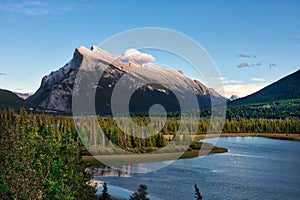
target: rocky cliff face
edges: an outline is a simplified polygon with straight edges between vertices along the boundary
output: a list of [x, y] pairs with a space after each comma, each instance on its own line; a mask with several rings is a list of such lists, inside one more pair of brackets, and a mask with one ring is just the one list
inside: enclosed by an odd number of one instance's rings
[[[40, 88], [31, 96], [27, 100], [27, 101], [46, 109], [61, 111], [68, 113], [72, 113], [72, 99], [74, 82], [79, 69], [84, 61], [88, 59], [93, 59], [93, 62], [98, 63], [97, 68], [105, 70], [98, 83], [93, 83], [86, 87], [96, 88], [96, 96], [89, 98], [95, 98], [97, 102], [95, 106], [98, 114], [111, 114], [110, 106], [111, 96], [115, 86], [120, 78], [129, 71], [138, 67], [147, 67], [147, 74], [142, 71], [138, 71], [131, 74], [130, 84], [134, 85], [140, 80], [153, 80], [153, 83], [158, 82], [168, 86], [168, 88], [155, 84], [148, 84], [140, 88], [133, 94], [132, 101], [130, 105], [131, 110], [136, 112], [143, 111], [153, 104], [161, 104], [166, 107], [166, 111], [175, 111], [181, 109], [174, 95], [173, 91], [178, 92], [183, 99], [187, 87], [191, 87], [197, 97], [200, 106], [209, 106], [212, 98], [216, 102], [224, 103], [226, 99], [213, 90], [208, 88], [198, 81], [188, 78], [180, 71], [168, 69], [155, 65], [139, 66], [135, 61], [130, 61], [125, 64], [121, 60], [98, 47], [94, 46], [90, 50], [81, 46], [75, 49], [72, 59], [61, 68], [43, 77]], [[96, 68], [91, 69], [86, 69], [86, 76], [94, 76]]]

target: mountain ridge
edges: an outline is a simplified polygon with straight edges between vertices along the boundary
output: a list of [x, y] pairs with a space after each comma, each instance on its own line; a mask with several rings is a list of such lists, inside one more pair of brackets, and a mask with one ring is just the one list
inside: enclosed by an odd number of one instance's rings
[[26, 99], [34, 93], [30, 92], [23, 92], [11, 91], [14, 93], [19, 97], [25, 100]]
[[245, 97], [241, 98], [231, 101], [228, 105], [238, 105], [249, 104], [266, 102], [271, 101], [276, 101], [288, 99], [295, 99], [300, 98], [300, 69], [298, 69], [298, 70], [288, 75], [283, 77], [277, 81], [252, 94]]
[[34, 105], [28, 102], [27, 102], [23, 99], [13, 92], [8, 90], [2, 89], [0, 89], [0, 110], [2, 110], [10, 108], [14, 109], [15, 111], [19, 111], [20, 108], [23, 107], [28, 110], [35, 107]]
[[[61, 111], [68, 113], [72, 113], [72, 99], [74, 82], [78, 71], [83, 62], [91, 59], [97, 64], [96, 68], [85, 68], [85, 72], [87, 76], [95, 76], [94, 72], [98, 70], [103, 70], [104, 72], [100, 82], [96, 83], [87, 87], [97, 87], [96, 97], [99, 106], [96, 105], [96, 110], [104, 110], [108, 111], [100, 114], [110, 114], [108, 106], [103, 104], [110, 104], [111, 94], [115, 85], [122, 76], [133, 69], [138, 67], [142, 67], [150, 72], [146, 74], [140, 71], [135, 71], [130, 75], [133, 77], [132, 84], [135, 85], [135, 81], [146, 80], [152, 80], [169, 86], [169, 91], [165, 91], [161, 88], [158, 88], [148, 85], [141, 89], [144, 93], [140, 91], [138, 98], [133, 104], [139, 104], [146, 101], [153, 100], [153, 103], [159, 103], [159, 101], [163, 101], [167, 107], [170, 105], [169, 111], [175, 111], [179, 109], [178, 105], [174, 107], [173, 104], [176, 104], [176, 100], [172, 100], [170, 91], [176, 91], [183, 95], [185, 93], [186, 87], [191, 87], [196, 95], [199, 103], [200, 107], [210, 106], [212, 98], [214, 102], [224, 103], [227, 99], [212, 89], [207, 87], [199, 81], [190, 79], [177, 70], [168, 69], [153, 64], [145, 66], [138, 65], [135, 61], [124, 63], [117, 57], [96, 46], [92, 46], [90, 50], [80, 45], [73, 53], [73, 58], [61, 68], [43, 77], [40, 88], [32, 95], [26, 101], [33, 103], [43, 108]], [[133, 110], [138, 112], [144, 110], [143, 105], [132, 106]], [[102, 97], [97, 94], [101, 93]], [[108, 101], [104, 100], [106, 97]]]

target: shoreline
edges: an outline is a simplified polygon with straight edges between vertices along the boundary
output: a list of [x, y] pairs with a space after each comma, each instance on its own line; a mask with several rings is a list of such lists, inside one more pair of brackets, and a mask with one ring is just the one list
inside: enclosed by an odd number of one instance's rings
[[[206, 142], [199, 142], [200, 145], [193, 148], [185, 151], [174, 152], [152, 153], [142, 154], [144, 153], [136, 154], [125, 154], [115, 155], [117, 154], [111, 155], [91, 155], [83, 156], [83, 159], [87, 164], [90, 168], [104, 167], [108, 164], [108, 166], [122, 167], [122, 166], [126, 165], [146, 163], [160, 162], [165, 161], [170, 161], [180, 159], [186, 159], [193, 158], [205, 155], [219, 153], [223, 153], [228, 152], [228, 148], [219, 147]], [[99, 162], [100, 159], [103, 163]]]
[[263, 137], [273, 139], [285, 140], [289, 140], [300, 141], [300, 134], [292, 133], [294, 134], [286, 133], [223, 133], [219, 134], [200, 134], [193, 136], [194, 141], [195, 140], [208, 138], [225, 137]]
[[[194, 149], [190, 151], [180, 152], [158, 153], [148, 154], [145, 157], [145, 154], [123, 155], [111, 155], [91, 156], [93, 155], [87, 156], [83, 156], [84, 161], [87, 162], [90, 167], [104, 167], [105, 165], [98, 160], [103, 160], [105, 163], [116, 164], [117, 166], [134, 164], [149, 163], [167, 161], [181, 159], [186, 159], [193, 158], [205, 155], [228, 152], [228, 149], [221, 147], [213, 146], [209, 152], [202, 150], [199, 155], [199, 150]], [[192, 140], [197, 140], [209, 138], [224, 137], [263, 137], [271, 139], [288, 140], [296, 141], [300, 141], [300, 134], [273, 133], [224, 133], [220, 134], [200, 134], [191, 136]], [[166, 139], [171, 136], [165, 135]]]
[[90, 163], [90, 167], [104, 167], [105, 165], [98, 160], [102, 160], [104, 163], [108, 163], [114, 166], [119, 166], [135, 164], [150, 163], [158, 162], [169, 161], [180, 159], [186, 159], [193, 158], [205, 155], [213, 154], [218, 153], [223, 153], [228, 152], [228, 149], [219, 147], [215, 149], [208, 152], [204, 149], [199, 154], [199, 150], [194, 150], [183, 152], [162, 153], [152, 154], [142, 155], [144, 154], [130, 155], [114, 155], [92, 156], [83, 156], [83, 160], [89, 163]]
[[[151, 158], [148, 158], [149, 155], [145, 156], [141, 154], [137, 155], [110, 155], [100, 156], [103, 157], [117, 159], [121, 158], [128, 163], [124, 164], [126, 165], [148, 163], [154, 162], [171, 161], [174, 156], [178, 159], [186, 159], [198, 157], [204, 155], [219, 153], [223, 153], [228, 152], [228, 149], [216, 146], [212, 146], [214, 147], [208, 153], [203, 151], [199, 155], [199, 150], [194, 150], [183, 152], [162, 153], [160, 154], [150, 154]], [[199, 134], [194, 136], [193, 139], [196, 140], [208, 138], [225, 137], [263, 137], [272, 139], [287, 140], [300, 141], [300, 134], [295, 134], [273, 133], [224, 133], [220, 134]], [[91, 181], [99, 182], [99, 179], [93, 179], [96, 177], [100, 178], [107, 175], [99, 175], [103, 172], [96, 171], [92, 171], [93, 177]], [[87, 158], [96, 160], [99, 164], [100, 162], [92, 156], [84, 156], [84, 160], [88, 159]], [[112, 196], [112, 200], [121, 200], [122, 198]], [[96, 165], [100, 169], [104, 166], [102, 163], [102, 166]], [[134, 156], [129, 159], [128, 156]], [[91, 168], [95, 167], [95, 165], [89, 167]], [[178, 157], [179, 154], [183, 154], [182, 155]], [[209, 144], [211, 143], [206, 143]], [[127, 175], [129, 174], [124, 174]]]

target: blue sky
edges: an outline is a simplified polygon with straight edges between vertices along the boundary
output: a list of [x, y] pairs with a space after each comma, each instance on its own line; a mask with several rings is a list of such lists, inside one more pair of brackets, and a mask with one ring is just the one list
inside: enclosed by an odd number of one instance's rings
[[[235, 94], [243, 96], [259, 89], [300, 68], [300, 1], [286, 0], [262, 1], [258, 0], [244, 1], [183, 1], [179, 2], [173, 1], [120, 1], [33, 1], [29, 0], [7, 1], [2, 0], [0, 4], [0, 42], [1, 46], [0, 63], [0, 88], [25, 92], [33, 92], [38, 89], [43, 76], [61, 67], [71, 59], [74, 49], [81, 45], [88, 47], [101, 42], [113, 35], [129, 29], [145, 27], [160, 27], [172, 29], [184, 33], [195, 40], [204, 47], [216, 64], [221, 74], [227, 95]], [[188, 66], [184, 66], [184, 62], [153, 52], [157, 63], [180, 69], [188, 76], [193, 77], [194, 73]], [[249, 66], [239, 68], [240, 64]], [[274, 64], [270, 69], [270, 64]]]

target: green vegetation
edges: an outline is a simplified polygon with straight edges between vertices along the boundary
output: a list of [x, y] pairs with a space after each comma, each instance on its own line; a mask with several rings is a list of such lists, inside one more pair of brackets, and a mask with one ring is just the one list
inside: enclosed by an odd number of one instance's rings
[[232, 106], [229, 104], [227, 108], [227, 117], [228, 119], [237, 118], [257, 118], [274, 119], [278, 119], [282, 118], [283, 119], [287, 118], [294, 119], [299, 119], [300, 113], [300, 99], [290, 99], [288, 100], [272, 101], [260, 103], [249, 104]]
[[[283, 119], [287, 118], [292, 119], [300, 119], [300, 98], [295, 99], [278, 100], [276, 101], [272, 100], [264, 102], [256, 103], [250, 103], [238, 105], [233, 105], [232, 102], [228, 102], [226, 113], [226, 117], [229, 121], [234, 118], [243, 118], [248, 119], [252, 118], [256, 119], [260, 118], [269, 119]], [[201, 108], [197, 110], [190, 111], [190, 113], [195, 114], [199, 113], [202, 118], [211, 118], [211, 108], [205, 107], [207, 108]], [[179, 117], [181, 113], [175, 112], [167, 115], [174, 117]]]
[[[175, 114], [167, 120], [160, 132], [147, 137], [137, 129], [129, 126], [124, 130], [120, 129], [113, 117], [79, 117], [73, 118], [65, 116], [54, 116], [42, 114], [27, 114], [26, 109], [21, 109], [17, 116], [11, 108], [7, 111], [3, 111], [0, 116], [0, 199], [95, 199], [100, 198], [95, 195], [95, 188], [87, 184], [92, 175], [85, 172], [85, 167], [93, 165], [102, 165], [98, 161], [91, 157], [87, 149], [97, 157], [101, 157], [101, 161], [105, 160], [111, 163], [115, 161], [125, 164], [160, 161], [196, 157], [202, 154], [226, 152], [228, 150], [205, 143], [191, 140], [197, 139], [196, 134], [206, 133], [210, 124], [210, 119], [204, 117], [197, 121], [193, 119], [185, 119], [179, 120], [180, 116]], [[300, 122], [299, 118], [270, 119], [266, 118], [251, 118], [233, 117], [225, 120], [223, 132], [235, 134], [243, 133], [260, 134], [269, 133], [285, 135], [292, 135], [289, 133], [300, 133]], [[135, 116], [134, 121], [142, 126], [150, 122], [148, 117]], [[288, 100], [275, 105], [295, 106], [295, 101]], [[75, 127], [75, 123], [82, 124], [78, 133]], [[103, 198], [109, 199], [107, 190]], [[263, 105], [267, 108], [272, 108], [273, 105]], [[126, 120], [121, 118], [121, 123], [125, 124]], [[190, 135], [189, 131], [196, 135]], [[143, 153], [149, 153], [145, 157]], [[199, 128], [193, 130], [195, 126]], [[135, 153], [133, 156], [130, 152]]]
[[137, 192], [133, 193], [130, 197], [129, 200], [148, 200], [150, 199], [146, 196], [148, 195], [147, 190], [147, 186], [142, 184], [141, 184], [138, 189]]
[[228, 133], [300, 133], [300, 120], [298, 119], [291, 119], [287, 118], [283, 119], [266, 119], [260, 118], [256, 119], [252, 118], [248, 119], [242, 118], [234, 118], [230, 120], [226, 119], [223, 129], [223, 132]]
[[111, 197], [109, 193], [108, 194], [108, 190], [106, 182], [104, 182], [103, 187], [102, 193], [99, 200], [111, 200]]
[[[180, 120], [176, 117], [168, 119], [166, 123], [159, 133], [147, 137], [143, 137], [143, 133], [133, 127], [127, 127], [125, 131], [120, 129], [113, 118], [109, 117], [98, 117], [96, 121], [93, 117], [81, 117], [79, 120], [82, 125], [81, 127], [80, 133], [86, 144], [85, 144], [89, 150], [93, 155], [109, 155], [116, 154], [121, 155], [129, 152], [138, 153], [148, 153], [160, 150], [160, 153], [164, 153], [181, 152], [187, 150], [187, 145], [191, 144], [191, 136], [189, 132], [193, 133], [195, 135], [206, 133], [210, 125], [210, 118], [202, 118], [198, 121], [191, 119], [186, 119]], [[224, 133], [300, 133], [300, 119], [288, 118], [282, 119], [246, 118], [232, 118], [231, 120], [226, 119], [222, 129]], [[140, 117], [137, 119], [142, 123], [146, 123], [148, 119]], [[185, 132], [178, 132], [179, 127]], [[87, 152], [82, 152], [86, 155], [90, 154]], [[96, 126], [98, 122], [101, 126]], [[198, 130], [193, 128], [198, 126]], [[114, 148], [115, 145], [120, 148]], [[166, 146], [168, 143], [168, 147], [162, 148]], [[124, 119], [124, 124], [127, 122]]]
[[187, 147], [186, 146], [183, 150], [179, 151], [181, 149], [172, 149], [173, 152], [158, 153], [154, 153], [148, 154], [147, 155], [140, 153], [141, 154], [128, 155], [130, 154], [117, 155], [83, 156], [83, 160], [90, 166], [103, 166], [103, 164], [98, 160], [100, 160], [105, 163], [110, 163], [116, 165], [114, 166], [142, 163], [156, 162], [169, 160], [182, 159], [186, 159], [214, 153], [223, 153], [229, 151], [225, 148], [214, 146], [212, 144], [199, 142], [200, 144], [204, 144], [204, 146], [200, 151], [196, 149], [195, 150], [190, 148], [186, 151]]
[[[15, 114], [13, 108], [7, 111], [2, 111], [0, 118], [0, 158], [1, 162], [0, 171], [0, 182], [1, 188], [0, 199], [95, 199], [100, 198], [95, 195], [95, 188], [86, 183], [91, 179], [91, 174], [85, 173], [85, 168], [92, 163], [82, 161], [83, 154], [88, 154], [75, 128], [73, 118], [58, 116], [27, 114], [26, 109], [21, 109], [20, 114]], [[125, 140], [126, 139], [120, 130], [107, 122], [114, 122], [110, 117], [104, 119], [98, 118], [100, 124], [105, 127], [106, 132], [105, 136], [109, 138], [118, 145], [126, 145], [131, 148], [140, 153], [144, 152], [146, 148], [158, 149], [171, 142], [166, 140], [162, 133], [155, 135], [149, 139], [146, 138], [138, 140], [127, 135], [129, 139]], [[154, 156], [158, 156], [160, 160], [167, 160], [175, 156], [174, 159], [179, 157], [183, 158], [187, 158], [199, 156], [199, 148], [205, 143], [193, 142], [188, 152], [184, 152], [187, 148], [186, 144], [191, 141], [190, 137], [174, 134], [174, 143], [161, 154], [150, 154]], [[93, 134], [86, 135], [88, 143], [87, 146], [92, 146], [99, 151], [107, 146], [101, 146], [102, 144], [107, 145], [108, 149], [111, 144], [105, 140], [101, 140], [103, 137], [100, 132], [92, 132], [96, 130], [94, 122], [87, 119], [87, 124], [92, 126], [83, 127]], [[170, 126], [163, 131], [175, 131], [177, 121], [170, 121]], [[102, 198], [109, 199], [107, 188], [104, 187]], [[132, 162], [128, 157], [130, 155], [108, 155], [110, 159], [116, 156], [126, 156], [126, 160]], [[216, 148], [212, 146], [205, 146], [208, 148]], [[141, 188], [142, 195], [144, 190], [146, 188]], [[147, 155], [147, 161], [151, 160]], [[139, 121], [143, 122], [142, 117]]]
[[[147, 186], [142, 184], [141, 184], [137, 190], [137, 191], [132, 194], [129, 198], [129, 200], [151, 200], [148, 197]], [[196, 200], [202, 200], [203, 198], [200, 192], [200, 190], [197, 185], [196, 183], [194, 186], [195, 192], [195, 196], [194, 196]], [[107, 198], [101, 198], [100, 196], [100, 199], [111, 200], [110, 196], [107, 192], [107, 187], [106, 183], [104, 183], [103, 188], [104, 188], [102, 192], [102, 197], [105, 195]]]
[[97, 199], [95, 192], [95, 188], [86, 184], [91, 179], [91, 175], [85, 172], [85, 166], [80, 155], [80, 152], [82, 147], [79, 139], [76, 134], [71, 119], [44, 115], [28, 115], [24, 109], [21, 110], [20, 115], [16, 115], [11, 108], [8, 112], [4, 111], [1, 115], [0, 120], [0, 159], [1, 163], [0, 168], [0, 199], [73, 199]]

